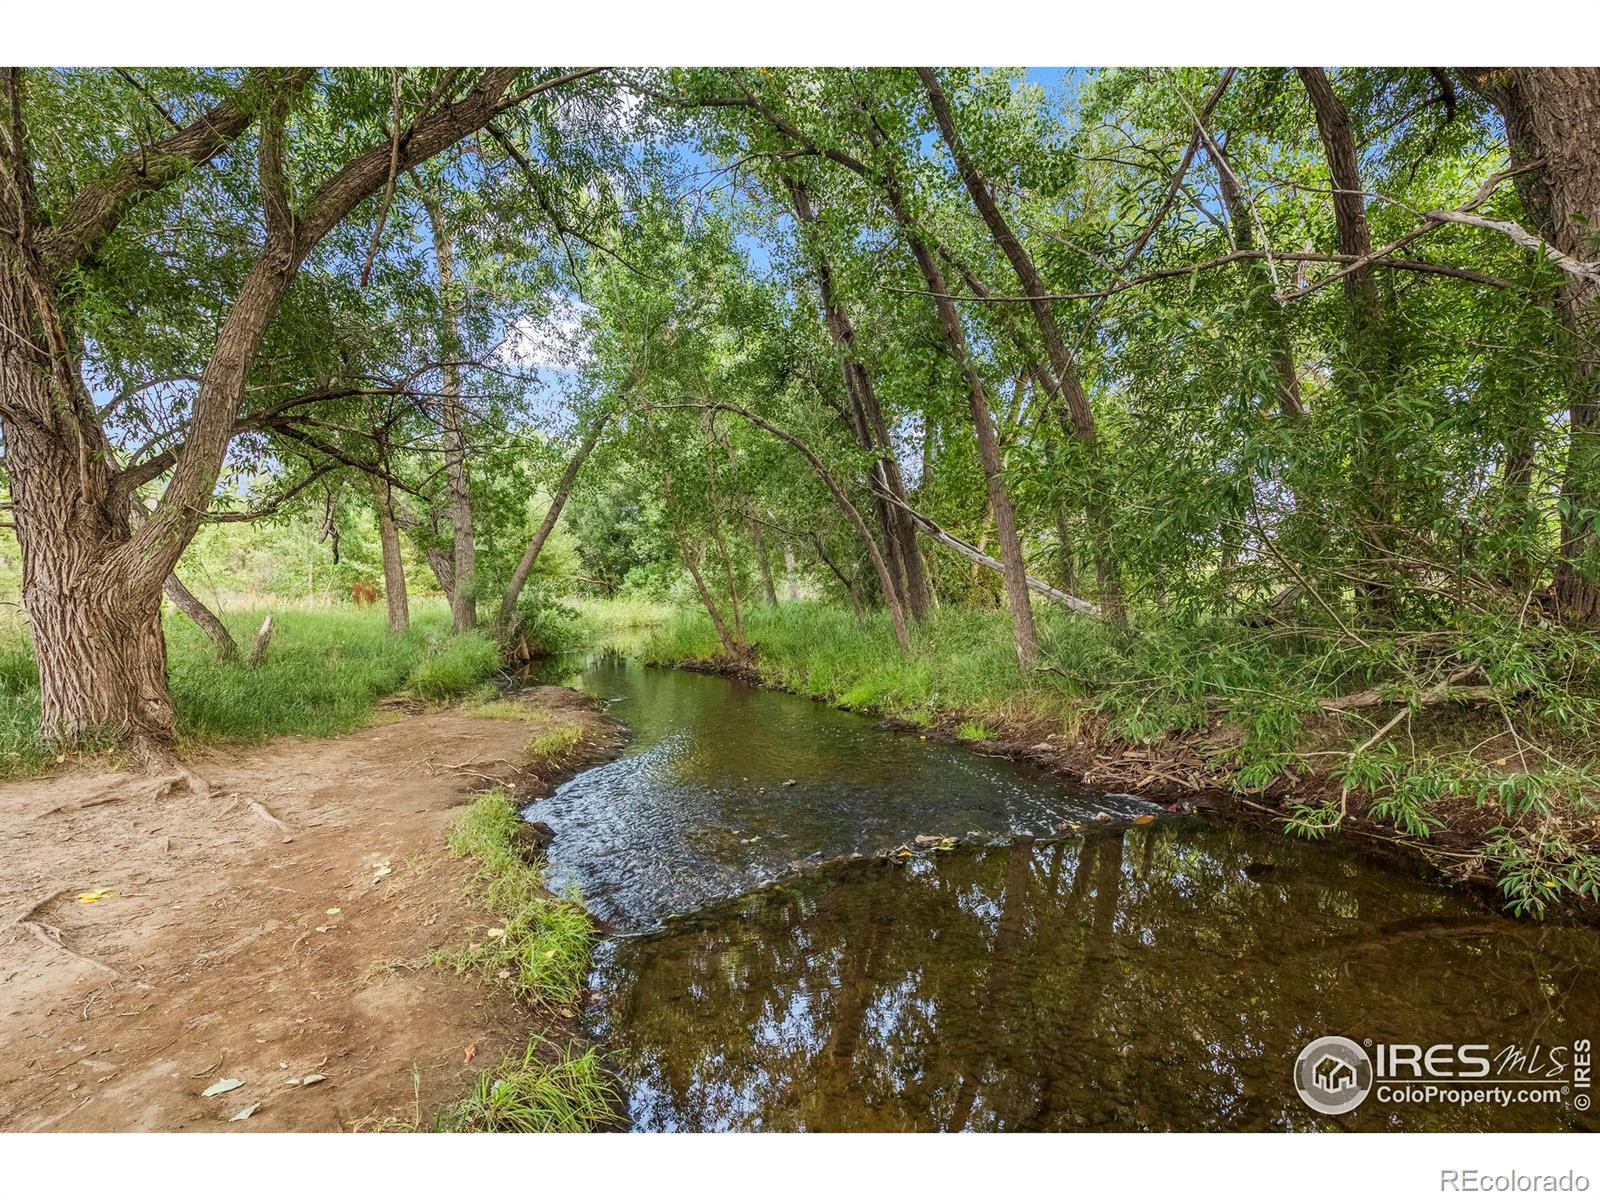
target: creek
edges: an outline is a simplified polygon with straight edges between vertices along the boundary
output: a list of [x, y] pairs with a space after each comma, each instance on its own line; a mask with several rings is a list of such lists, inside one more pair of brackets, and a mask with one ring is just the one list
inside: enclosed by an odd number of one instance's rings
[[[1301, 1102], [1291, 1077], [1296, 1054], [1313, 1039], [1339, 1033], [1369, 1044], [1485, 1044], [1532, 1054], [1514, 1074], [1533, 1079], [1553, 1048], [1596, 1037], [1594, 998], [1600, 991], [1600, 930], [1511, 920], [1480, 900], [1340, 846], [1304, 844], [1265, 830], [1174, 816], [1136, 797], [1098, 794], [1041, 771], [735, 680], [647, 667], [615, 656], [575, 657], [542, 666], [540, 681], [570, 683], [601, 699], [634, 735], [622, 757], [584, 772], [525, 811], [557, 830], [549, 851], [551, 887], [575, 887], [607, 931], [596, 952], [587, 1025], [620, 1070], [631, 1127], [642, 1130], [828, 1130], [1595, 1129], [1576, 1092], [1542, 1103], [1365, 1102], [1350, 1114], [1324, 1117]], [[923, 835], [952, 835], [959, 844], [894, 860], [875, 855]]]

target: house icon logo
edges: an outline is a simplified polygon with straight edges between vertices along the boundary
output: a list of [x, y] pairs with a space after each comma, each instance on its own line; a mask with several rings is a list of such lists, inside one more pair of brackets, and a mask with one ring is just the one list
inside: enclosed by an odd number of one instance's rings
[[1318, 1038], [1306, 1046], [1296, 1059], [1293, 1075], [1297, 1092], [1309, 1108], [1326, 1115], [1340, 1115], [1352, 1111], [1364, 1101], [1373, 1086], [1373, 1071], [1370, 1059], [1363, 1047], [1351, 1039], [1339, 1036]]

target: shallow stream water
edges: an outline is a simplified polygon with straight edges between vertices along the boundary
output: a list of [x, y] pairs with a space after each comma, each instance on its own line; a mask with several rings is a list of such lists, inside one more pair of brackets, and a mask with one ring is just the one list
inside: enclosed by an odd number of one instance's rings
[[[610, 931], [597, 952], [589, 1028], [620, 1065], [632, 1127], [645, 1130], [1358, 1129], [1595, 1129], [1568, 1063], [1565, 1096], [1535, 1103], [1366, 1102], [1347, 1115], [1321, 1116], [1301, 1102], [1290, 1077], [1296, 1055], [1311, 1039], [1338, 1033], [1370, 1044], [1484, 1044], [1523, 1052], [1517, 1078], [1543, 1078], [1553, 1049], [1600, 1035], [1600, 930], [1515, 922], [1468, 897], [1337, 847], [1301, 844], [1265, 831], [1175, 818], [1138, 799], [1086, 793], [1051, 775], [735, 681], [600, 659], [547, 666], [543, 677], [585, 688], [633, 729], [622, 758], [583, 773], [526, 813], [553, 826], [551, 884], [575, 884]], [[870, 856], [921, 834], [957, 835], [964, 844], [895, 864]]]

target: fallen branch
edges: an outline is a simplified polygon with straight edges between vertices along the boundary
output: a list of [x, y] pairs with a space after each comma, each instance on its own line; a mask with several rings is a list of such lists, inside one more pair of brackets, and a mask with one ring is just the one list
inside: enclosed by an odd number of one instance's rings
[[[1416, 701], [1417, 706], [1422, 707], [1437, 703], [1444, 698], [1451, 688], [1480, 669], [1481, 664], [1476, 659], [1450, 675], [1424, 693]], [[1363, 744], [1350, 753], [1352, 758], [1372, 748], [1380, 741], [1414, 709], [1408, 704], [1401, 708]]]
[[[1417, 705], [1423, 707], [1444, 703], [1456, 703], [1471, 704], [1492, 702], [1499, 695], [1493, 687], [1485, 685], [1462, 687], [1451, 687], [1441, 691], [1430, 691], [1417, 700]], [[1345, 712], [1384, 704], [1396, 699], [1389, 689], [1373, 688], [1321, 701], [1321, 709], [1330, 712]]]

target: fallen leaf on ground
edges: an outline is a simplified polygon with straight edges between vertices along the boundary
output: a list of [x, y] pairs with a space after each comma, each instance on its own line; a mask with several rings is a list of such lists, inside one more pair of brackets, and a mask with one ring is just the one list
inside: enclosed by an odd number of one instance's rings
[[246, 1120], [254, 1114], [261, 1106], [260, 1102], [256, 1102], [238, 1111], [229, 1118], [230, 1122]]
[[475, 1043], [471, 1043], [465, 1048], [464, 1055], [464, 1062], [469, 1063], [473, 1060], [476, 1052], [476, 1047]]
[[1142, 826], [1151, 824], [1155, 821], [1155, 817], [1150, 814], [1142, 814], [1133, 819], [1132, 824], [1136, 826]]
[[312, 1086], [325, 1080], [326, 1076], [322, 1074], [313, 1073], [305, 1076], [301, 1081], [302, 1085], [307, 1087]]
[[90, 892], [79, 893], [76, 898], [81, 903], [93, 903], [109, 897], [113, 894], [110, 889], [98, 889]]
[[341, 913], [342, 909], [338, 907], [331, 907], [325, 910], [325, 915], [337, 915]]
[[243, 1086], [243, 1080], [232, 1078], [225, 1078], [213, 1084], [200, 1094], [204, 1097], [211, 1097], [225, 1093]]

